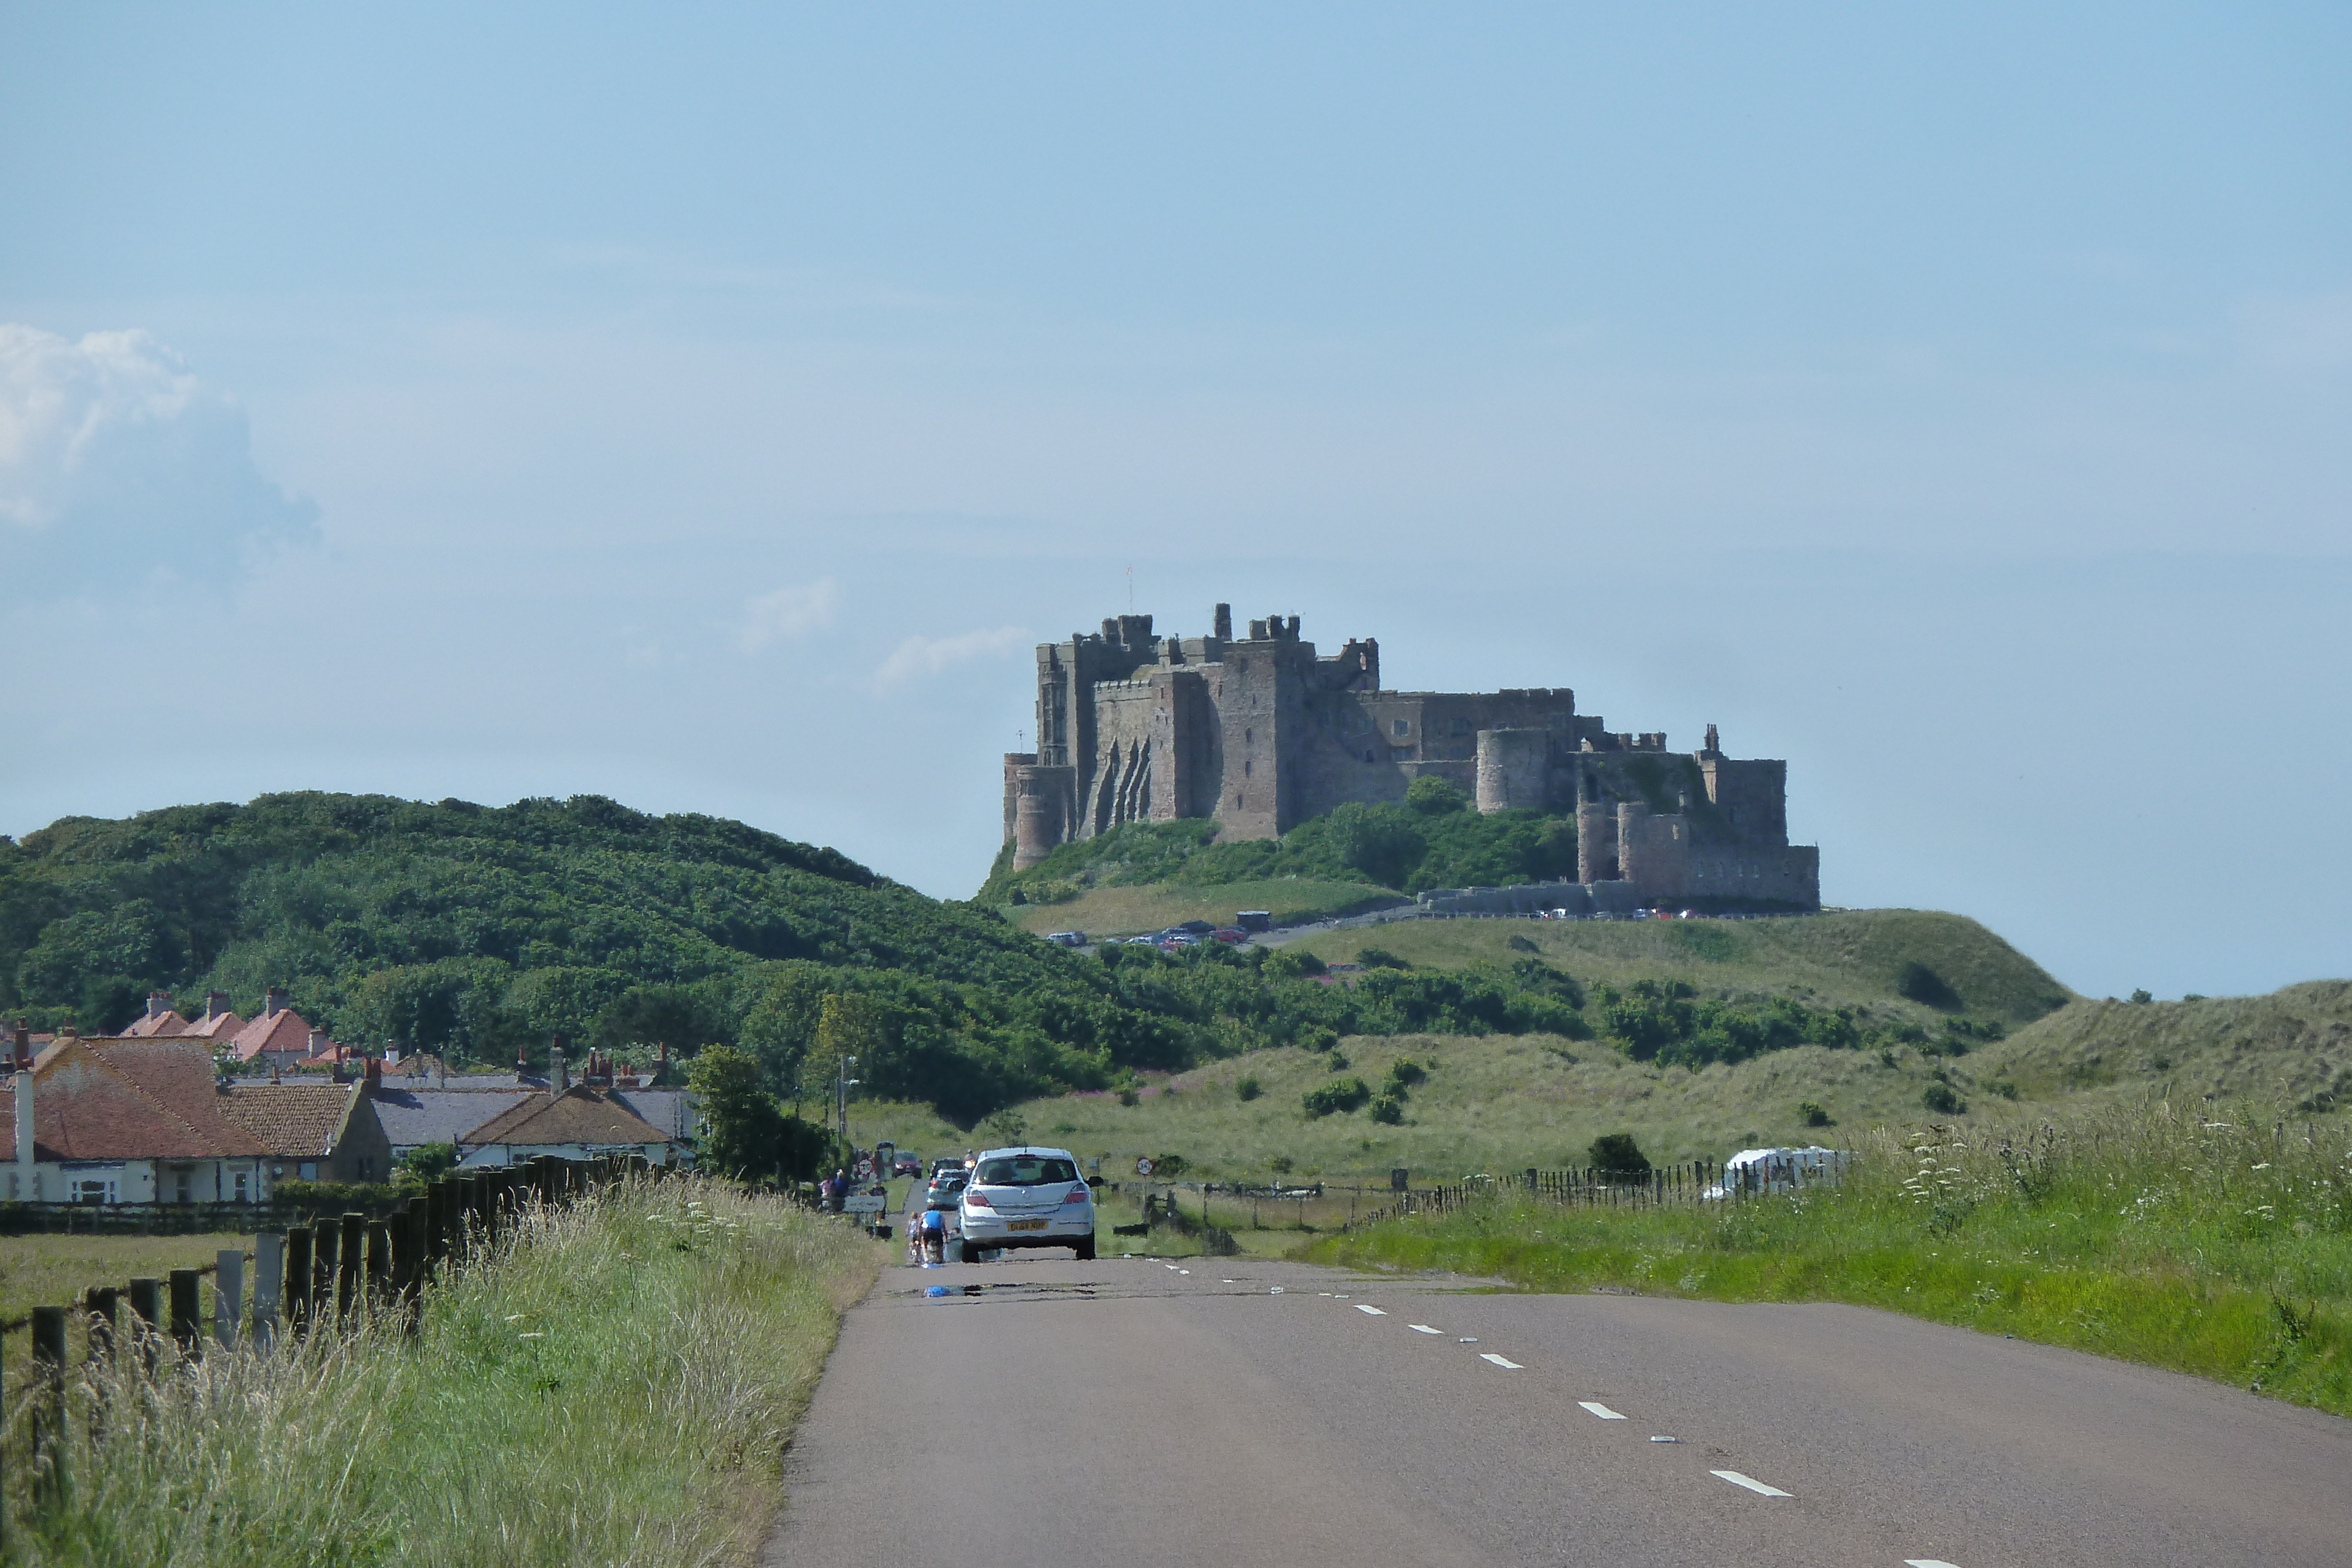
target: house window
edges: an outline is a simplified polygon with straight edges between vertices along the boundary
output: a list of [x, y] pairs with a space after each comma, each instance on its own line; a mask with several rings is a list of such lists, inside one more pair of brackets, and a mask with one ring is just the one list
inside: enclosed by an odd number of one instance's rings
[[1411, 727], [1409, 720], [1402, 718], [1398, 718], [1391, 721], [1391, 731], [1394, 736], [1402, 737], [1410, 733]]
[[185, 1169], [175, 1172], [175, 1197], [178, 1203], [184, 1205], [193, 1202], [193, 1173]]
[[299, 1179], [306, 1181], [315, 1181], [318, 1177], [318, 1166], [316, 1162], [301, 1162], [298, 1167]]
[[113, 1177], [77, 1177], [70, 1184], [69, 1201], [80, 1205], [95, 1206], [113, 1204], [116, 1200], [116, 1188]]
[[240, 1204], [249, 1201], [248, 1194], [249, 1174], [245, 1172], [237, 1172], [235, 1178], [235, 1200]]

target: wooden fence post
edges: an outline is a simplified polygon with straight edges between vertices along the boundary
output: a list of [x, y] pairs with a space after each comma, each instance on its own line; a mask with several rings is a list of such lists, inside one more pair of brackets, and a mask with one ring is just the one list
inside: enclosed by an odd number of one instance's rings
[[393, 1270], [391, 1227], [386, 1221], [367, 1223], [365, 1229], [366, 1247], [364, 1287], [364, 1299], [371, 1307], [380, 1307], [387, 1302], [392, 1285]]
[[120, 1291], [113, 1287], [97, 1287], [88, 1291], [86, 1300], [89, 1321], [88, 1332], [90, 1356], [93, 1361], [110, 1362], [114, 1354], [119, 1328]]
[[341, 1217], [341, 1242], [336, 1280], [336, 1302], [339, 1312], [348, 1314], [353, 1311], [359, 1298], [364, 1259], [365, 1232], [368, 1221], [364, 1213], [347, 1212]]
[[283, 1290], [284, 1315], [290, 1332], [298, 1337], [307, 1333], [312, 1310], [315, 1272], [315, 1233], [311, 1228], [297, 1227], [286, 1233]]
[[36, 1306], [31, 1312], [31, 1344], [34, 1373], [32, 1437], [33, 1461], [32, 1479], [36, 1496], [52, 1500], [62, 1497], [65, 1480], [65, 1418], [64, 1388], [66, 1352], [66, 1308]]
[[130, 1283], [130, 1304], [134, 1320], [132, 1330], [145, 1369], [152, 1374], [157, 1365], [159, 1339], [163, 1316], [162, 1281], [152, 1277], [136, 1277]]
[[286, 1237], [279, 1233], [257, 1234], [255, 1275], [252, 1305], [252, 1339], [257, 1349], [267, 1353], [276, 1343], [277, 1324], [282, 1307]]
[[215, 1342], [225, 1349], [234, 1349], [240, 1339], [244, 1301], [244, 1259], [241, 1249], [225, 1249], [217, 1251], [215, 1279]]
[[422, 1240], [422, 1263], [427, 1268], [436, 1268], [448, 1254], [447, 1227], [449, 1208], [450, 1183], [445, 1178], [436, 1180], [429, 1184], [425, 1193]]
[[322, 1219], [313, 1225], [313, 1265], [308, 1299], [313, 1323], [327, 1315], [334, 1305], [336, 1282], [339, 1275], [341, 1233], [340, 1227], [333, 1222]]
[[169, 1272], [170, 1333], [183, 1357], [194, 1357], [201, 1333], [200, 1271], [193, 1269], [177, 1269]]

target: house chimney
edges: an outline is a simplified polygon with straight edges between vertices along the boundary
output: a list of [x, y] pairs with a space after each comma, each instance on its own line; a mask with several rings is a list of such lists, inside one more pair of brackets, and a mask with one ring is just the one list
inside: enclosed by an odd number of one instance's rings
[[273, 1018], [288, 1008], [288, 994], [282, 987], [273, 985], [267, 988], [264, 1004], [264, 1018]]
[[205, 1014], [206, 1019], [215, 1018], [226, 1014], [231, 1010], [231, 1000], [228, 991], [212, 990], [206, 993]]
[[16, 1023], [13, 1038], [13, 1068], [18, 1071], [28, 1071], [33, 1064], [28, 1021], [21, 1016]]
[[527, 1045], [519, 1043], [516, 1063], [518, 1079], [528, 1075], [529, 1066]]
[[146, 1004], [146, 1018], [151, 1020], [161, 1019], [173, 1009], [168, 994], [159, 990], [150, 990]]
[[551, 1052], [551, 1065], [548, 1081], [550, 1097], [554, 1098], [563, 1093], [570, 1086], [566, 1060], [563, 1046], [563, 1037], [557, 1035], [553, 1040]]
[[[36, 1202], [41, 1200], [36, 1155], [34, 1076], [28, 1062], [22, 1063], [13, 1080], [15, 1116], [16, 1161], [17, 1176], [16, 1191], [20, 1201]], [[16, 1038], [22, 1043], [27, 1031], [20, 1019]], [[24, 1047], [20, 1043], [18, 1050], [21, 1061]]]
[[327, 1051], [331, 1043], [325, 1030], [314, 1028], [308, 1032], [308, 1055], [314, 1058]]
[[383, 1055], [384, 1061], [389, 1064], [397, 1064], [402, 1059], [402, 1050], [400, 1042], [395, 1040], [386, 1040]]
[[380, 1092], [382, 1088], [382, 1060], [371, 1056], [366, 1061], [363, 1071], [363, 1081], [368, 1091], [372, 1092]]

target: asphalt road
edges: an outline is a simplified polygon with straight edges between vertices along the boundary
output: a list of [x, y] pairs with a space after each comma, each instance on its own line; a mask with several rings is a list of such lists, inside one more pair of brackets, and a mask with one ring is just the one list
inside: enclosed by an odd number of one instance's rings
[[1236, 1260], [1071, 1261], [1058, 1250], [971, 1267], [892, 1268], [849, 1317], [788, 1462], [789, 1498], [761, 1562], [971, 1568], [1524, 1565], [1951, 1564], [1958, 1568], [2352, 1564], [2352, 1424], [2184, 1377], [1849, 1307], [1725, 1305], [1625, 1297], [1484, 1294], [1447, 1283]]

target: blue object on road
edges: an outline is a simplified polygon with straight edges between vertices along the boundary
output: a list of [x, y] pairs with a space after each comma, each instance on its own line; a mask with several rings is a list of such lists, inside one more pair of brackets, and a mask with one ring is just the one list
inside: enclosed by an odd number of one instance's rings
[[934, 1298], [944, 1297], [950, 1294], [950, 1287], [942, 1285], [933, 1285], [927, 1288], [925, 1293], [927, 1297]]

